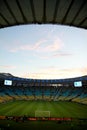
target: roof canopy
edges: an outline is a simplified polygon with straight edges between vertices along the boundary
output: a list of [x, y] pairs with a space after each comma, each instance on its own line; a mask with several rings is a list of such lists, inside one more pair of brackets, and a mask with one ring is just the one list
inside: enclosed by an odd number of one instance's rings
[[16, 25], [29, 24], [35, 23], [42, 24], [48, 23], [55, 24], [68, 25], [83, 28], [87, 29], [87, 0], [0, 0], [0, 28], [2, 28]]

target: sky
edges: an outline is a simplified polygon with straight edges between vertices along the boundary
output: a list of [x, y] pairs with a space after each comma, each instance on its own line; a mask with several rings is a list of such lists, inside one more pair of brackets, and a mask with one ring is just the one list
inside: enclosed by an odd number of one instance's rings
[[49, 24], [43, 25], [45, 24], [40, 25], [36, 24], [32, 24], [30, 25], [24, 25], [9, 27], [1, 29], [0, 30], [0, 73], [10, 73], [15, 76], [20, 77], [26, 78], [41, 79], [59, 79], [76, 77], [80, 76], [87, 75], [87, 30], [85, 29], [67, 26], [59, 25], [53, 25]]

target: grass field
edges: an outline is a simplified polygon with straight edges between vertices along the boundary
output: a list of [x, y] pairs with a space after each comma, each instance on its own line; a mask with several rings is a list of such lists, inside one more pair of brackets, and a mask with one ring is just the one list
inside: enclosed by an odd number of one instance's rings
[[52, 102], [46, 101], [15, 101], [13, 102], [9, 102], [2, 104], [0, 104], [0, 115], [11, 116], [21, 116], [26, 115], [31, 117], [35, 117], [35, 111], [50, 111], [50, 116], [53, 117], [65, 117], [80, 118], [87, 118], [87, 105], [79, 104], [71, 102], [64, 102], [58, 101], [60, 102], [56, 102], [50, 101]]
[[87, 105], [78, 104], [73, 102], [61, 102], [63, 101], [56, 102], [50, 101], [52, 102], [44, 101], [15, 101], [13, 102], [9, 102], [1, 104], [0, 105], [0, 115], [11, 116], [21, 116], [26, 115], [31, 117], [35, 117], [35, 111], [50, 111], [51, 115], [51, 117], [70, 117], [75, 118], [74, 120], [65, 122], [63, 120], [60, 124], [58, 121], [48, 121], [50, 120], [44, 121], [28, 121], [30, 120], [23, 122], [17, 122], [13, 120], [0, 120], [0, 130], [15, 130], [19, 129], [24, 130], [26, 129], [27, 130], [31, 129], [36, 130], [54, 130], [52, 129], [59, 130], [65, 130], [63, 129], [72, 130], [86, 130], [87, 126]]

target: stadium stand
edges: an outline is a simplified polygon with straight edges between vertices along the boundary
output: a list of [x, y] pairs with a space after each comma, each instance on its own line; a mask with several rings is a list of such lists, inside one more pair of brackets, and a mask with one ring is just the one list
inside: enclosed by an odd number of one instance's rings
[[[7, 76], [7, 80], [11, 80], [12, 81], [12, 85], [4, 85], [4, 80], [6, 80], [6, 77], [2, 79], [0, 79], [0, 103], [5, 102], [13, 100], [38, 100], [59, 101], [71, 101], [80, 103], [87, 104], [87, 84], [86, 86], [87, 81], [87, 77], [85, 76], [81, 77], [68, 79], [52, 80], [45, 80], [25, 79], [16, 77], [12, 77], [8, 78]], [[82, 82], [82, 86], [75, 87], [74, 84], [74, 82], [80, 81]]]

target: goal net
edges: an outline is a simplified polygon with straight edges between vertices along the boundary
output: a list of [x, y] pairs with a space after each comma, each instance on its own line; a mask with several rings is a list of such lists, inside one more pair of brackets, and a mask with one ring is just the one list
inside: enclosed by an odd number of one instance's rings
[[47, 117], [50, 117], [50, 111], [35, 111], [35, 117], [45, 117], [43, 118]]

